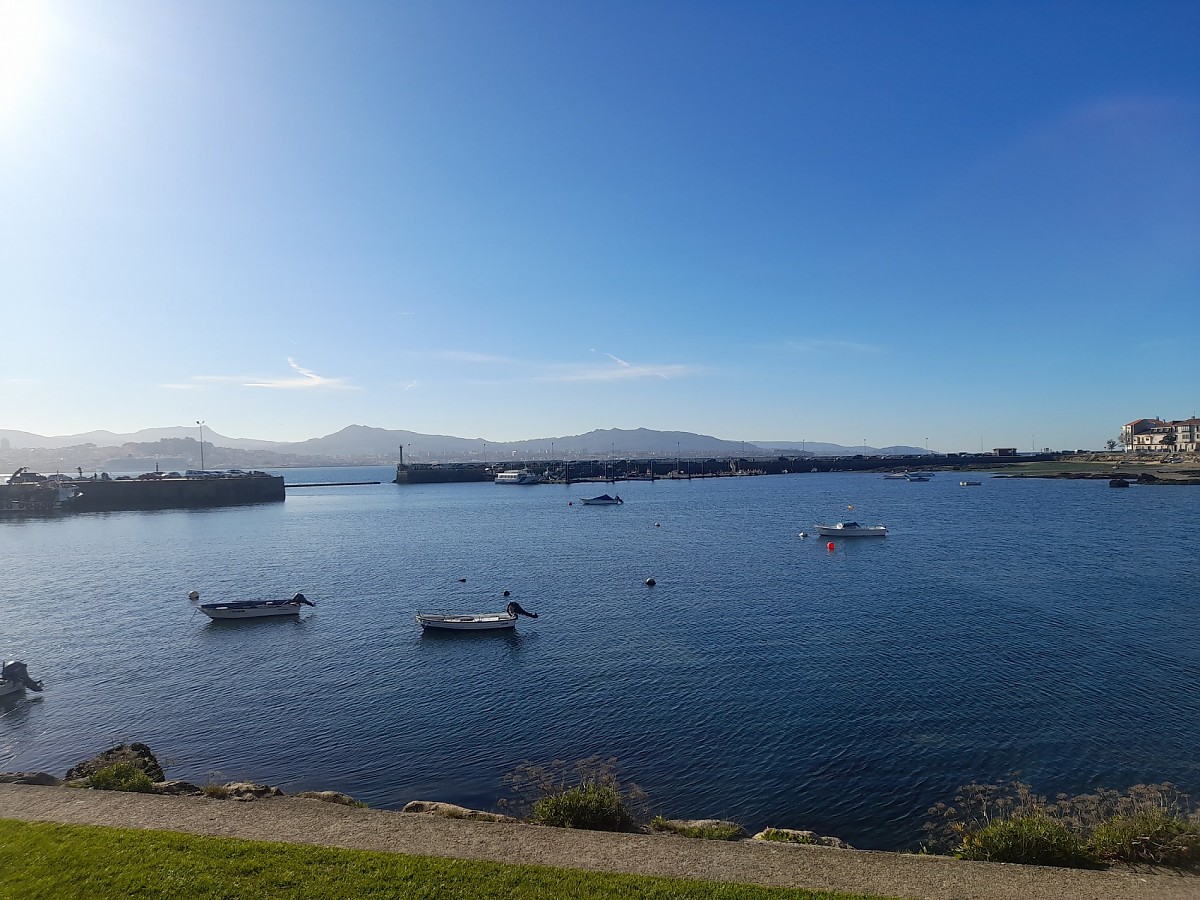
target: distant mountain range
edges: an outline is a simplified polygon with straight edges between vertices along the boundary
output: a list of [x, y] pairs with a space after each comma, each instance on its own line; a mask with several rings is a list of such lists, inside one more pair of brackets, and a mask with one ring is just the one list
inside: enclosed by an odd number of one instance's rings
[[[731, 441], [697, 433], [643, 429], [598, 429], [586, 433], [508, 442], [351, 425], [332, 434], [299, 442], [281, 442], [229, 437], [204, 429], [204, 462], [210, 467], [388, 463], [398, 461], [402, 450], [406, 461], [468, 461], [497, 462], [508, 459], [632, 457], [753, 457], [787, 455], [923, 454], [930, 451], [906, 446], [876, 448], [809, 441]], [[51, 461], [56, 469], [92, 468], [108, 462], [111, 469], [124, 460], [170, 459], [173, 467], [186, 460], [199, 467], [199, 428], [192, 426], [145, 429], [126, 434], [101, 431], [51, 437], [0, 428], [0, 467], [30, 466], [45, 469]]]

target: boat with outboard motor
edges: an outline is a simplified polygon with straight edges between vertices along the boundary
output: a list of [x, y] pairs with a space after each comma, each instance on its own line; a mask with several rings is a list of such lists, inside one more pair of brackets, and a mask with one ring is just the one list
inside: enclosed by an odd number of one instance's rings
[[590, 498], [581, 498], [582, 505], [618, 505], [624, 502], [618, 495], [614, 497], [607, 494], [603, 494], [596, 497]]
[[887, 535], [887, 527], [883, 525], [867, 526], [852, 521], [850, 522], [840, 522], [833, 525], [819, 524], [815, 526], [820, 536], [831, 537], [881, 537]]
[[423, 629], [466, 631], [483, 631], [515, 628], [518, 617], [523, 616], [536, 619], [538, 615], [525, 610], [515, 601], [510, 601], [503, 613], [478, 613], [452, 614], [416, 612], [416, 620]]
[[40, 693], [43, 689], [43, 684], [41, 680], [36, 681], [29, 676], [26, 664], [20, 661], [13, 660], [5, 662], [0, 670], [0, 699], [16, 698], [24, 696], [27, 689]]
[[[197, 609], [214, 620], [238, 620], [242, 619], [299, 615], [303, 606], [315, 607], [314, 603], [310, 601], [300, 592], [289, 598], [261, 600], [230, 601], [215, 603], [199, 604]], [[199, 600], [199, 592], [191, 591], [188, 598], [194, 602]]]

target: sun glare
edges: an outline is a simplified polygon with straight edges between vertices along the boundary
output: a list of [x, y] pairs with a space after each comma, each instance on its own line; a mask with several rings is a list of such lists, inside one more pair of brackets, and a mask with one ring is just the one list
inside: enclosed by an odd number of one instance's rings
[[47, 52], [53, 35], [55, 19], [48, 3], [43, 0], [0, 0], [0, 124], [12, 119], [21, 107], [32, 100], [39, 80], [47, 64]]

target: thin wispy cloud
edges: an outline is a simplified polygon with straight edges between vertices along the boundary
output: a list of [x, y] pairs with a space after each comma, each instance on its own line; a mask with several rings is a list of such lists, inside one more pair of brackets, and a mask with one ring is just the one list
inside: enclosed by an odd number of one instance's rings
[[352, 389], [356, 388], [345, 378], [334, 378], [322, 376], [301, 366], [289, 356], [286, 361], [295, 374], [291, 376], [265, 379], [242, 375], [200, 375], [192, 376], [189, 381], [181, 383], [167, 383], [159, 386], [165, 389], [189, 391], [202, 390], [209, 386], [228, 385], [235, 385], [243, 387], [279, 389]]
[[415, 379], [407, 384], [402, 388], [403, 391], [407, 391], [417, 386], [418, 383]]
[[293, 358], [288, 357], [287, 361], [292, 370], [297, 374], [293, 376], [245, 383], [246, 387], [281, 389], [345, 388], [351, 386], [342, 378], [331, 378], [323, 376], [301, 366]]
[[837, 340], [807, 338], [787, 341], [784, 346], [792, 352], [809, 355], [841, 355], [850, 354], [865, 355], [881, 353], [883, 348], [877, 345], [861, 342]]

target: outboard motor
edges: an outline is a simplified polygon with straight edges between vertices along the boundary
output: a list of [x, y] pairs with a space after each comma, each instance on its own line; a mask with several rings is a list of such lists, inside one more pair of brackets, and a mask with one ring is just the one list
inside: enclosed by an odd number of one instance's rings
[[292, 602], [303, 605], [307, 605], [311, 607], [315, 607], [315, 604], [307, 599], [302, 593], [298, 593], [292, 598]]
[[506, 609], [507, 614], [515, 616], [519, 615], [523, 615], [534, 619], [538, 618], [538, 614], [529, 612], [523, 609], [520, 604], [515, 601], [510, 601], [507, 606]]
[[44, 689], [42, 682], [32, 680], [27, 673], [27, 667], [23, 662], [15, 661], [4, 662], [0, 675], [3, 679], [19, 683], [34, 691], [40, 692]]

